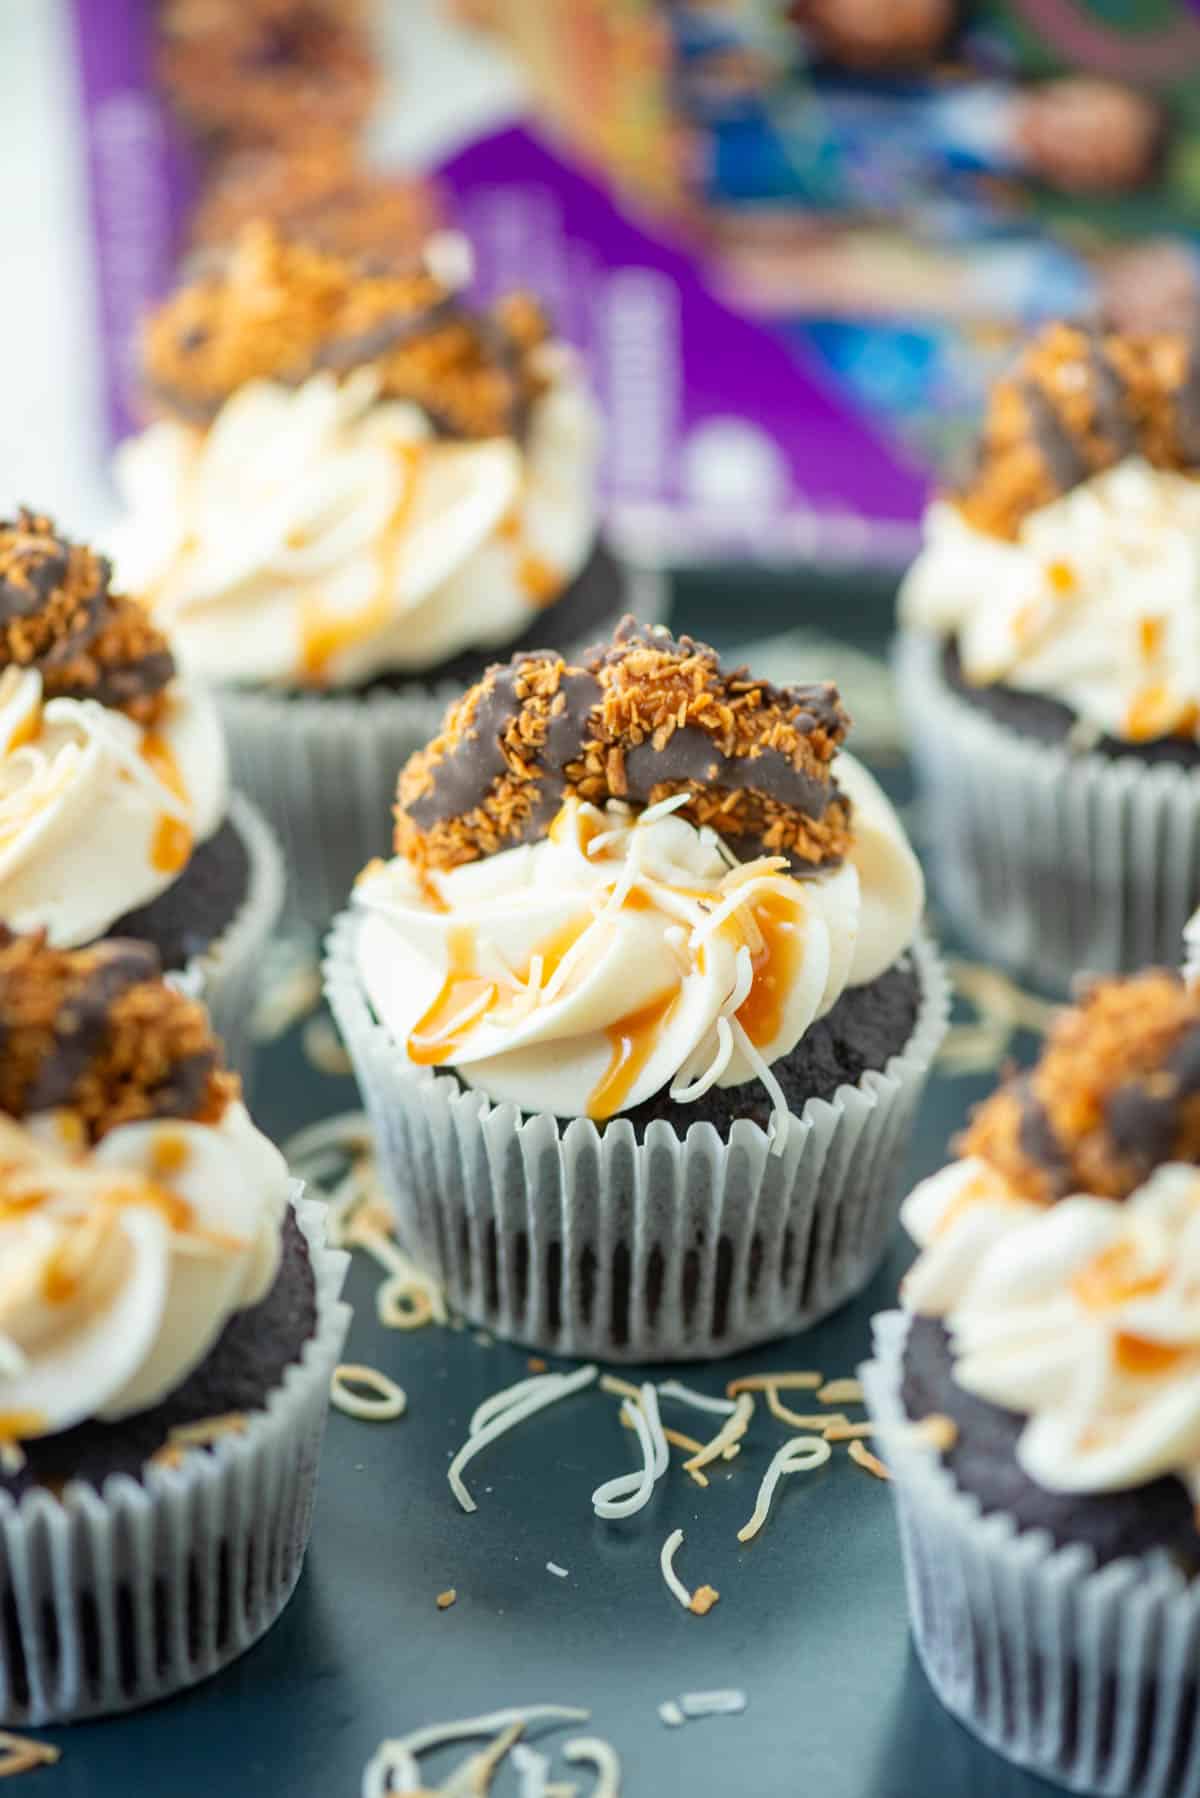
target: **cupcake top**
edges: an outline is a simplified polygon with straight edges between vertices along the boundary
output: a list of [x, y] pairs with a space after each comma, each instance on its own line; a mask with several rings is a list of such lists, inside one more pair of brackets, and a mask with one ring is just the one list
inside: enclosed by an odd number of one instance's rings
[[453, 1066], [462, 1081], [525, 1110], [605, 1120], [667, 1087], [680, 1103], [759, 1077], [774, 1100], [774, 1143], [781, 1148], [788, 1112], [772, 1068], [849, 986], [867, 984], [892, 964], [913, 939], [924, 900], [920, 872], [888, 802], [867, 773], [839, 748], [849, 723], [831, 685], [775, 688], [738, 670], [728, 674], [708, 647], [625, 619], [614, 638], [571, 665], [554, 656], [524, 655], [490, 671], [448, 713], [440, 734], [400, 775], [394, 860], [368, 868], [357, 887], [359, 967], [374, 1007], [415, 1066]]
[[287, 1170], [277, 1151], [253, 1127], [240, 1101], [237, 1077], [227, 1072], [202, 1007], [163, 982], [153, 950], [118, 939], [75, 952], [54, 949], [42, 933], [22, 937], [0, 930], [0, 1034], [6, 1047], [0, 1077], [0, 1441], [11, 1442], [57, 1433], [87, 1418], [117, 1419], [158, 1403], [200, 1363], [234, 1312], [259, 1302], [275, 1279], [287, 1193]]
[[966, 682], [981, 686], [999, 683], [1059, 700], [1076, 713], [1081, 731], [1133, 742], [1200, 734], [1200, 360], [1195, 342], [1182, 335], [1135, 336], [1056, 323], [1036, 338], [992, 393], [972, 475], [961, 490], [934, 501], [926, 520], [926, 542], [901, 591], [901, 612], [907, 625], [954, 640]]
[[594, 545], [597, 436], [591, 405], [572, 360], [532, 299], [514, 294], [487, 312], [473, 310], [429, 266], [386, 274], [293, 240], [260, 222], [245, 227], [229, 260], [177, 292], [149, 322], [144, 343], [146, 387], [162, 418], [118, 453], [117, 476], [128, 510], [114, 547], [122, 577], [172, 626], [183, 658], [217, 679], [300, 685], [350, 685], [383, 671], [421, 671], [465, 649], [513, 640], [580, 573]]
[[375, 98], [378, 82], [361, 0], [161, 0], [155, 19], [161, 46], [157, 69], [168, 94], [192, 130], [215, 146], [304, 142], [315, 132], [349, 134], [362, 125]]
[[1170, 1472], [1200, 1494], [1200, 993], [1171, 972], [1153, 971], [1099, 984], [1059, 1021], [1033, 1074], [1012, 1079], [978, 1111], [959, 1146], [961, 1158], [914, 1190], [901, 1215], [921, 1251], [901, 1290], [909, 1310], [946, 1319], [957, 1381], [964, 1390], [1028, 1418], [1017, 1447], [1020, 1464], [1034, 1481], [1053, 1491], [1100, 1492], [1138, 1486]]
[[194, 844], [215, 832], [227, 809], [228, 786], [222, 737], [211, 702], [178, 677], [170, 647], [140, 603], [111, 591], [109, 563], [91, 550], [62, 537], [48, 518], [24, 509], [12, 520], [0, 521], [0, 919], [20, 931], [44, 924], [55, 944], [74, 947], [103, 934], [117, 919], [163, 892], [185, 868]]

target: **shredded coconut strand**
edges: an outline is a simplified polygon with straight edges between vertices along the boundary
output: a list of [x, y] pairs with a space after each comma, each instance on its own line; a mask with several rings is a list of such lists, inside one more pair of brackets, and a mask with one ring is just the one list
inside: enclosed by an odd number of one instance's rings
[[658, 1384], [659, 1398], [671, 1398], [704, 1412], [724, 1416], [730, 1416], [736, 1408], [732, 1398], [724, 1398], [701, 1393], [677, 1380], [670, 1380]]
[[520, 1780], [518, 1798], [545, 1798], [550, 1762], [549, 1758], [524, 1743], [516, 1743], [512, 1751], [512, 1762]]
[[573, 1763], [589, 1761], [596, 1767], [598, 1776], [589, 1798], [620, 1798], [621, 1766], [617, 1753], [609, 1743], [599, 1738], [580, 1737], [568, 1740], [564, 1746], [564, 1758]]
[[[331, 1386], [331, 1401], [335, 1407], [347, 1415], [363, 1421], [389, 1421], [400, 1417], [407, 1410], [407, 1396], [403, 1389], [384, 1372], [364, 1364], [341, 1364], [335, 1370]], [[367, 1392], [355, 1391], [353, 1387], [367, 1387]]]
[[684, 1609], [690, 1610], [692, 1599], [691, 1593], [674, 1570], [674, 1558], [684, 1539], [683, 1529], [677, 1529], [668, 1536], [660, 1552], [660, 1567], [663, 1579], [668, 1589]]
[[769, 1153], [776, 1156], [783, 1155], [789, 1133], [791, 1116], [783, 1090], [768, 1064], [737, 1019], [731, 1019], [730, 1024], [736, 1045], [765, 1089], [772, 1104], [772, 1116], [769, 1127]]
[[685, 1693], [680, 1696], [679, 1706], [684, 1717], [689, 1718], [740, 1714], [747, 1709], [747, 1697], [743, 1690], [735, 1688]]
[[569, 1578], [569, 1570], [553, 1561], [546, 1562], [546, 1570], [557, 1578], [564, 1579]]
[[536, 1377], [543, 1383], [540, 1390], [526, 1393], [522, 1398], [493, 1414], [489, 1423], [477, 1432], [470, 1434], [451, 1462], [447, 1476], [453, 1493], [464, 1510], [470, 1513], [478, 1509], [461, 1477], [463, 1468], [485, 1447], [516, 1425], [547, 1406], [588, 1386], [596, 1379], [598, 1370], [593, 1363], [571, 1374], [555, 1374]]
[[616, 1476], [595, 1489], [592, 1499], [595, 1515], [606, 1520], [620, 1519], [636, 1514], [649, 1501], [657, 1476], [658, 1449], [646, 1412], [640, 1405], [634, 1407], [626, 1401], [624, 1406], [637, 1433], [643, 1459], [642, 1468], [634, 1472]]
[[756, 1536], [767, 1519], [775, 1490], [784, 1474], [813, 1470], [830, 1460], [833, 1451], [823, 1437], [794, 1437], [778, 1450], [768, 1467], [761, 1483], [752, 1516], [737, 1533], [738, 1541], [746, 1543]]
[[504, 1710], [471, 1718], [424, 1726], [405, 1737], [384, 1740], [364, 1771], [362, 1798], [388, 1798], [392, 1794], [415, 1790], [420, 1782], [416, 1757], [448, 1743], [493, 1735], [497, 1732], [544, 1722], [557, 1724], [588, 1722], [590, 1713], [586, 1710], [553, 1705], [538, 1705]]
[[663, 1723], [669, 1727], [681, 1727], [686, 1721], [678, 1703], [674, 1700], [668, 1700], [658, 1705], [658, 1714]]

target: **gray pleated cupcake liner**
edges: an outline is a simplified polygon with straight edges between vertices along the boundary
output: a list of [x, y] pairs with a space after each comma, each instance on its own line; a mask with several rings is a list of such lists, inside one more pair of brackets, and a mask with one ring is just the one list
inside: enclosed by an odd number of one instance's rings
[[949, 991], [938, 956], [924, 940], [912, 950], [921, 988], [919, 1013], [909, 1043], [886, 1066], [793, 1116], [784, 1151], [774, 1156], [760, 1126], [740, 1118], [724, 1137], [706, 1120], [678, 1131], [662, 1119], [649, 1124], [639, 1145], [631, 1122], [529, 1116], [462, 1087], [453, 1076], [415, 1069], [368, 1005], [355, 962], [356, 917], [340, 917], [327, 944], [326, 990], [371, 1117], [381, 1169], [394, 1203], [399, 1240], [408, 1254], [443, 1283], [450, 1306], [497, 1334], [549, 1352], [617, 1360], [703, 1359], [727, 1354], [810, 1325], [856, 1293], [875, 1272], [893, 1233], [899, 1198], [897, 1187], [909, 1126], [947, 1022]]
[[1179, 962], [1183, 927], [1200, 901], [1200, 771], [1070, 750], [1030, 740], [1006, 728], [952, 690], [941, 671], [941, 644], [911, 633], [900, 642], [896, 664], [901, 703], [910, 721], [914, 759], [938, 895], [961, 932], [991, 960], [1063, 992], [1079, 972], [1110, 973]]
[[257, 808], [238, 791], [231, 796], [229, 815], [248, 853], [249, 887], [238, 912], [221, 936], [183, 970], [178, 982], [206, 1003], [215, 1031], [225, 1046], [227, 1064], [241, 1074], [248, 1090], [252, 1084], [254, 1052], [251, 1023], [258, 994], [262, 959], [282, 914], [285, 884], [283, 857], [276, 837]]
[[1007, 1514], [984, 1515], [978, 1500], [962, 1492], [935, 1452], [914, 1436], [901, 1399], [902, 1363], [909, 1318], [893, 1311], [875, 1319], [875, 1358], [861, 1370], [868, 1404], [895, 1492], [914, 1643], [930, 1682], [946, 1709], [999, 1754], [1073, 1790], [1113, 1798], [1197, 1798], [1200, 1793], [1200, 1583], [1189, 1582], [1160, 1555], [1128, 1558], [1097, 1569], [1093, 1552], [1082, 1544], [1056, 1549], [1046, 1531], [1020, 1532]]
[[124, 1474], [110, 1478], [100, 1492], [82, 1483], [68, 1485], [61, 1498], [38, 1490], [18, 1501], [0, 1493], [0, 1725], [8, 1727], [61, 1723], [128, 1710], [167, 1697], [228, 1665], [260, 1638], [282, 1612], [299, 1576], [307, 1542], [330, 1384], [349, 1322], [349, 1309], [340, 1298], [348, 1257], [324, 1247], [324, 1207], [303, 1198], [297, 1185], [293, 1196], [316, 1278], [317, 1330], [262, 1412], [247, 1416], [245, 1434], [224, 1436], [210, 1449], [189, 1451], [178, 1468], [150, 1466], [141, 1485]]
[[[444, 681], [404, 692], [372, 691], [362, 694], [283, 694], [264, 689], [221, 688], [218, 694], [235, 781], [259, 805], [282, 841], [287, 865], [289, 922], [321, 931], [345, 903], [358, 873], [373, 857], [391, 855], [397, 778], [408, 757], [438, 734], [447, 707], [463, 693], [464, 683]], [[661, 573], [640, 569], [627, 575], [626, 608], [650, 623], [662, 619], [669, 603], [669, 585]], [[563, 654], [588, 647], [602, 632], [594, 630]], [[505, 650], [499, 647], [494, 659], [504, 660]]]

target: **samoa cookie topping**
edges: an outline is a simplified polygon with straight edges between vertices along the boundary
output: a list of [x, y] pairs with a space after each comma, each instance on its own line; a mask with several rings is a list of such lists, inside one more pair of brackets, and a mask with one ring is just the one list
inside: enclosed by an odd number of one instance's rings
[[237, 1076], [227, 1071], [203, 1007], [162, 980], [157, 953], [145, 944], [115, 938], [78, 951], [51, 948], [43, 932], [19, 936], [0, 925], [0, 1110], [19, 1120], [50, 1111], [59, 1112], [83, 1142], [96, 1142], [119, 1125], [155, 1118], [216, 1123], [240, 1092]]
[[111, 567], [106, 559], [60, 535], [49, 517], [23, 507], [14, 519], [0, 521], [0, 668], [34, 668], [41, 674], [45, 698], [89, 699], [126, 712], [142, 724], [152, 722], [161, 708], [164, 691], [176, 672], [168, 644], [137, 600], [110, 591]]
[[403, 273], [383, 272], [280, 234], [273, 225], [258, 219], [243, 228], [227, 261], [181, 288], [150, 320], [143, 344], [144, 371], [151, 397], [159, 408], [193, 424], [208, 424], [235, 390], [256, 379], [297, 386], [324, 369], [340, 376], [370, 365], [378, 375], [380, 400], [408, 401], [420, 407], [441, 436], [474, 440], [522, 433], [530, 405], [545, 386], [537, 354], [550, 336], [546, 318], [533, 300], [519, 294], [503, 299], [487, 312], [470, 310], [449, 283], [421, 264]]
[[1018, 1194], [1045, 1204], [1079, 1191], [1124, 1200], [1164, 1162], [1200, 1163], [1200, 990], [1169, 970], [1159, 969], [1097, 983], [1053, 1025], [1040, 1061], [1029, 1074], [1013, 1077], [980, 1107], [956, 1147], [962, 1155], [978, 1157], [1000, 1173]]
[[685, 819], [712, 827], [739, 859], [782, 854], [795, 871], [814, 871], [842, 860], [851, 839], [850, 808], [833, 778], [832, 763], [849, 723], [834, 687], [825, 684], [777, 689], [739, 669], [727, 674], [709, 647], [626, 618], [612, 640], [571, 665], [558, 656], [532, 654], [494, 667], [448, 711], [441, 733], [410, 760], [400, 776], [396, 822], [396, 851], [416, 865], [446, 870], [541, 837], [569, 798], [602, 808], [613, 799], [640, 810], [686, 793]]
[[1097, 474], [1134, 455], [1160, 469], [1191, 472], [1200, 467], [1200, 340], [1178, 333], [1137, 336], [1055, 322], [1042, 331], [1025, 350], [1011, 374], [993, 388], [972, 474], [954, 498], [968, 523], [1001, 538], [1016, 538], [1023, 518]]

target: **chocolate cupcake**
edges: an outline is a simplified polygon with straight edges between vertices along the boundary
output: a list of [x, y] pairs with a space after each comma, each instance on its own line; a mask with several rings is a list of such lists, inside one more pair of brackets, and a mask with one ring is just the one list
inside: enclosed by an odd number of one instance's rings
[[453, 1304], [499, 1333], [552, 1350], [634, 1359], [715, 1356], [813, 1321], [860, 1287], [877, 1265], [893, 1223], [895, 1162], [945, 1020], [946, 991], [935, 955], [919, 941], [921, 874], [888, 802], [867, 773], [840, 749], [849, 722], [830, 685], [778, 689], [721, 666], [711, 649], [626, 619], [613, 639], [571, 663], [551, 654], [521, 656], [491, 670], [448, 712], [441, 732], [400, 774], [395, 858], [367, 869], [331, 939], [326, 986], [371, 1113], [406, 1249], [444, 1281]]
[[60, 1722], [132, 1708], [193, 1684], [241, 1654], [277, 1617], [297, 1580], [306, 1542], [328, 1389], [349, 1314], [338, 1300], [345, 1259], [323, 1248], [321, 1209], [301, 1199], [279, 1154], [251, 1124], [201, 1005], [164, 982], [150, 946], [115, 939], [72, 951], [0, 929], [0, 1608], [0, 1724]]
[[166, 416], [119, 452], [117, 474], [129, 508], [116, 545], [118, 567], [176, 637], [184, 664], [220, 685], [237, 774], [285, 835], [300, 905], [323, 922], [368, 856], [381, 852], [396, 766], [433, 732], [450, 695], [481, 672], [495, 651], [539, 642], [565, 652], [616, 621], [627, 578], [598, 536], [595, 487], [598, 434], [590, 400], [573, 361], [532, 299], [514, 295], [486, 312], [471, 310], [447, 281], [421, 265], [401, 275], [373, 273], [260, 226], [247, 228], [229, 265], [177, 293], [151, 322], [146, 339], [147, 388]]
[[915, 1644], [937, 1693], [951, 1711], [1003, 1754], [1079, 1791], [1188, 1797], [1200, 1791], [1194, 1647], [1200, 1623], [1200, 1306], [1200, 990], [1173, 972], [1154, 970], [1097, 984], [1055, 1026], [1033, 1073], [1012, 1077], [976, 1113], [951, 1165], [916, 1189], [901, 1213], [921, 1252], [901, 1289], [905, 1310], [876, 1319], [876, 1358], [863, 1377], [898, 1500]]
[[927, 541], [901, 592], [900, 688], [915, 725], [914, 756], [925, 791], [938, 889], [961, 929], [996, 959], [1061, 988], [1079, 968], [1113, 973], [1173, 957], [1200, 884], [1200, 374], [1195, 345], [1179, 336], [1135, 337], [1056, 325], [1043, 332], [993, 394], [974, 472], [964, 488], [935, 502], [927, 521]]
[[363, 124], [377, 95], [378, 77], [361, 0], [163, 0], [156, 21], [161, 43], [158, 72], [169, 97], [186, 123], [210, 150], [222, 153], [241, 147], [305, 141], [314, 131], [352, 136]]
[[439, 193], [431, 178], [385, 173], [363, 163], [349, 144], [333, 135], [321, 135], [279, 148], [248, 150], [227, 158], [210, 179], [189, 224], [191, 242], [205, 253], [230, 251], [246, 226], [266, 219], [289, 238], [337, 256], [369, 260], [373, 271], [410, 269], [439, 223]]
[[171, 647], [140, 603], [112, 590], [108, 561], [62, 536], [48, 518], [26, 509], [0, 524], [0, 921], [21, 932], [44, 926], [56, 947], [73, 948], [110, 936], [134, 937], [154, 947], [165, 966], [201, 991], [242, 1057], [253, 969], [279, 912], [283, 884], [278, 852], [264, 822], [230, 789], [218, 713], [204, 690], [178, 674]]

